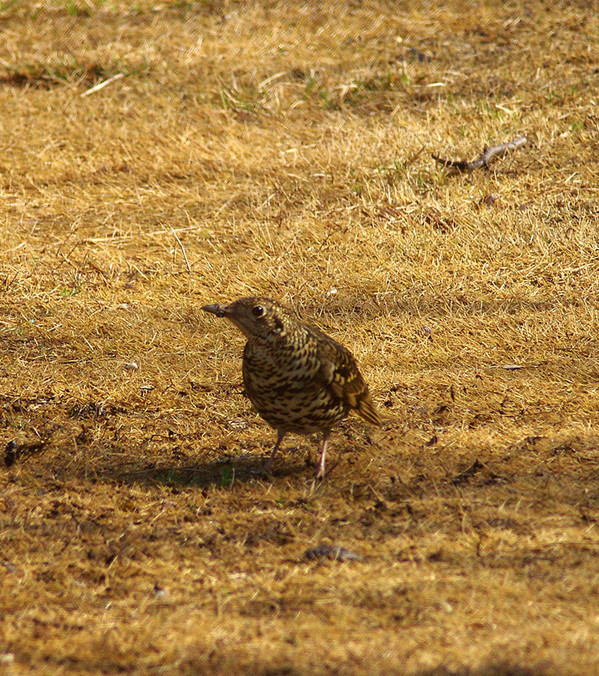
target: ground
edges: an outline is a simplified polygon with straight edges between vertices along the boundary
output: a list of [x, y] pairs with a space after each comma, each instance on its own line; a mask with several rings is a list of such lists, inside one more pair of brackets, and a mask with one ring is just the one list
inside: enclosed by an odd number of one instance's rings
[[[593, 2], [279, 2], [56, 1], [0, 3], [0, 235], [0, 452], [0, 669], [3, 673], [506, 674], [593, 674], [599, 672], [599, 546], [598, 173], [599, 17]], [[200, 311], [201, 305], [254, 294], [276, 297], [353, 351], [385, 422], [377, 429], [352, 416], [331, 435], [329, 472], [323, 482], [314, 481], [318, 439], [289, 436], [270, 476], [257, 474], [276, 435], [252, 410], [241, 385], [242, 336], [230, 324]], [[528, 143], [471, 173], [458, 173], [432, 158], [467, 159], [523, 135]], [[322, 545], [342, 546], [359, 559], [342, 560], [305, 553]]]

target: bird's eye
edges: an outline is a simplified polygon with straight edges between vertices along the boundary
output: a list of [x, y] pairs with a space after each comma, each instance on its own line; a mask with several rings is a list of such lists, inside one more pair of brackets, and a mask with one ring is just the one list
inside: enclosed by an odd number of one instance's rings
[[260, 305], [257, 305], [252, 308], [252, 313], [255, 317], [259, 318], [264, 316], [265, 312], [265, 311], [264, 307]]

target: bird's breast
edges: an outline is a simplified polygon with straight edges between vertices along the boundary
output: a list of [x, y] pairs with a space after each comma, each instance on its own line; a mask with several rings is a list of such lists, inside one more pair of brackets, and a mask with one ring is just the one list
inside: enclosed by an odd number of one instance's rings
[[254, 383], [256, 387], [264, 388], [275, 387], [283, 383], [289, 386], [300, 386], [317, 377], [320, 367], [315, 351], [307, 341], [300, 338], [282, 337], [278, 340], [265, 343], [248, 343], [244, 351], [243, 370]]
[[261, 416], [275, 428], [305, 433], [328, 428], [347, 415], [347, 405], [332, 394], [331, 390], [323, 381], [321, 373], [322, 365], [319, 361], [316, 348], [307, 341], [286, 341], [282, 340], [273, 345], [247, 344], [244, 352], [243, 367], [243, 378], [248, 396]]

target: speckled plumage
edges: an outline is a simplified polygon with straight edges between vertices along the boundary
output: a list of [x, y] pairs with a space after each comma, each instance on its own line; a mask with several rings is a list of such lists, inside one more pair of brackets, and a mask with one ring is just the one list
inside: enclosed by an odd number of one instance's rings
[[238, 300], [228, 306], [217, 304], [203, 306], [203, 310], [228, 319], [243, 332], [247, 339], [243, 357], [243, 377], [247, 394], [258, 412], [278, 433], [278, 438], [265, 469], [268, 470], [283, 438], [289, 432], [304, 434], [323, 432], [318, 477], [324, 476], [327, 443], [331, 428], [342, 420], [353, 410], [371, 424], [381, 424], [367, 387], [350, 352], [322, 331], [295, 318], [291, 312], [279, 303], [268, 298], [251, 297]]

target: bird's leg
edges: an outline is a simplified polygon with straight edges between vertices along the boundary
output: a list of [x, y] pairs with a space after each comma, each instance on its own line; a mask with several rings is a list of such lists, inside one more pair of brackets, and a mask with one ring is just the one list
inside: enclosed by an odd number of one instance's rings
[[328, 429], [323, 432], [323, 436], [320, 451], [320, 457], [316, 479], [324, 478], [325, 474], [325, 468], [326, 454], [330, 432], [332, 430]]
[[286, 433], [280, 430], [277, 430], [277, 439], [269, 457], [262, 470], [262, 472], [266, 473], [270, 472], [273, 460], [280, 445]]

